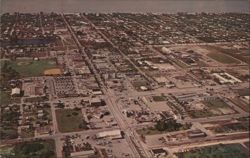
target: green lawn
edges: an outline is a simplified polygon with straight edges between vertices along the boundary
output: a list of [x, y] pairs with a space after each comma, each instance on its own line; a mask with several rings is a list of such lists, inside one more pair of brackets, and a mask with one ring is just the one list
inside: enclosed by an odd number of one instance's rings
[[192, 150], [184, 153], [178, 153], [176, 154], [178, 158], [248, 158], [249, 156], [248, 151], [239, 144], [230, 144], [226, 145], [220, 144], [221, 145], [216, 145], [204, 147], [197, 149]]
[[26, 77], [31, 76], [38, 76], [43, 75], [44, 70], [52, 68], [57, 68], [56, 62], [54, 60], [50, 59], [48, 59], [36, 61], [29, 59], [19, 59], [15, 61], [6, 60], [2, 60], [0, 63], [1, 63], [1, 67], [6, 61], [7, 64], [17, 72], [18, 72], [20, 76]]
[[228, 55], [221, 53], [217, 52], [215, 53], [208, 53], [207, 56], [221, 63], [228, 64], [238, 64], [241, 63], [237, 60], [233, 58]]
[[13, 145], [15, 146], [11, 146], [1, 147], [0, 149], [0, 153], [3, 158], [43, 158], [55, 158], [56, 156], [55, 149], [55, 145], [53, 140], [48, 140], [44, 141], [40, 141], [24, 142]]
[[68, 109], [60, 109], [56, 110], [56, 115], [59, 131], [63, 132], [67, 132], [80, 131], [84, 129], [87, 129], [86, 122], [83, 120], [81, 111], [80, 110]]

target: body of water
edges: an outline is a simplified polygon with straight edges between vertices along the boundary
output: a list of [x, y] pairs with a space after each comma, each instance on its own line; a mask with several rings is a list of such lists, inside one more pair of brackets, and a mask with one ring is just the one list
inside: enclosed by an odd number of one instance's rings
[[188, 12], [192, 13], [197, 12], [211, 12], [215, 13], [230, 12], [240, 12], [249, 13], [250, 0], [1, 0], [1, 13], [10, 12], [37, 12], [41, 11], [46, 12], [62, 12], [66, 13], [81, 12], [102, 12], [106, 13], [115, 12], [135, 12], [146, 13], [150, 12], [155, 13], [165, 13]]

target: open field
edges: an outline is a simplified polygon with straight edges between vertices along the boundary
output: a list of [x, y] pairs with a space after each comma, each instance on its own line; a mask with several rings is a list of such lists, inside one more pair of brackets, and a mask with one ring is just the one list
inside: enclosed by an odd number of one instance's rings
[[208, 53], [207, 56], [221, 63], [226, 64], [239, 64], [241, 63], [237, 60], [225, 54], [217, 52], [216, 53], [214, 52], [210, 52], [212, 53]]
[[45, 70], [53, 68], [57, 68], [56, 63], [55, 61], [51, 59], [41, 60], [36, 61], [29, 59], [19, 59], [15, 61], [14, 61], [7, 60], [1, 61], [1, 65], [5, 64], [3, 63], [7, 63], [7, 65], [13, 69], [17, 72], [18, 72], [20, 76], [26, 77], [31, 76], [38, 76], [43, 75], [43, 74]]
[[219, 145], [209, 146], [196, 149], [192, 150], [187, 152], [181, 153], [176, 154], [178, 158], [206, 158], [229, 158], [227, 157], [236, 158], [248, 158], [249, 154], [247, 150], [242, 145], [238, 144], [231, 144], [225, 145], [221, 144]]
[[235, 58], [248, 64], [250, 64], [249, 59], [250, 59], [249, 52], [249, 48], [245, 49], [247, 48], [241, 50], [233, 48], [225, 48], [218, 46], [204, 46], [207, 48], [213, 51], [214, 52], [219, 52], [230, 55], [231, 56]]
[[55, 151], [54, 153], [55, 145], [53, 140], [47, 140], [45, 141], [40, 141], [28, 142], [24, 142], [16, 144], [13, 146], [5, 146], [0, 148], [0, 152], [1, 156], [5, 158], [9, 157], [14, 158], [26, 158], [30, 157], [35, 158], [55, 158], [56, 156]]
[[82, 116], [82, 114], [80, 110], [66, 109], [58, 109], [60, 110], [56, 110], [56, 116], [59, 128], [59, 131], [63, 132], [67, 132], [80, 131], [84, 129], [86, 129], [86, 124], [83, 119]]

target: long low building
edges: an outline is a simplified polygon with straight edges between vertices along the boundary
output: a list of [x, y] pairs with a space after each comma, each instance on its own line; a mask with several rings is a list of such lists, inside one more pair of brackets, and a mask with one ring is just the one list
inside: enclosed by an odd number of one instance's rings
[[114, 130], [110, 131], [106, 131], [97, 133], [96, 136], [97, 139], [108, 137], [112, 138], [113, 139], [117, 139], [122, 138], [122, 135], [121, 130]]
[[242, 81], [235, 77], [227, 73], [213, 73], [213, 77], [214, 76], [218, 79], [221, 84], [222, 84], [231, 83], [229, 84], [241, 83]]

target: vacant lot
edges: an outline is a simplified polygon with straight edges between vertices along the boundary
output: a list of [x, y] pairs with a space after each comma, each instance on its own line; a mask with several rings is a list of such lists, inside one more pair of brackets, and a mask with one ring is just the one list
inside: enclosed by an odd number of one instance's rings
[[63, 132], [67, 132], [80, 131], [84, 129], [87, 129], [86, 122], [83, 120], [81, 111], [80, 110], [68, 109], [58, 109], [60, 110], [56, 110], [56, 114], [57, 122], [59, 127], [59, 131]]
[[44, 60], [40, 60], [36, 61], [29, 59], [21, 59], [13, 61], [7, 60], [1, 61], [1, 65], [4, 65], [2, 64], [7, 63], [8, 67], [10, 67], [15, 70], [15, 71], [19, 73], [19, 75], [23, 77], [34, 76], [38, 76], [43, 75], [43, 72], [48, 69], [55, 68], [57, 67], [55, 61], [51, 59]]
[[241, 63], [237, 60], [225, 54], [217, 52], [216, 53], [212, 52], [214, 53], [208, 53], [207, 56], [221, 63], [226, 64], [238, 64]]
[[226, 145], [220, 144], [221, 145], [217, 145], [204, 147], [186, 152], [184, 153], [180, 153], [176, 154], [178, 158], [248, 158], [249, 155], [247, 151], [242, 145], [238, 144], [230, 144]]

